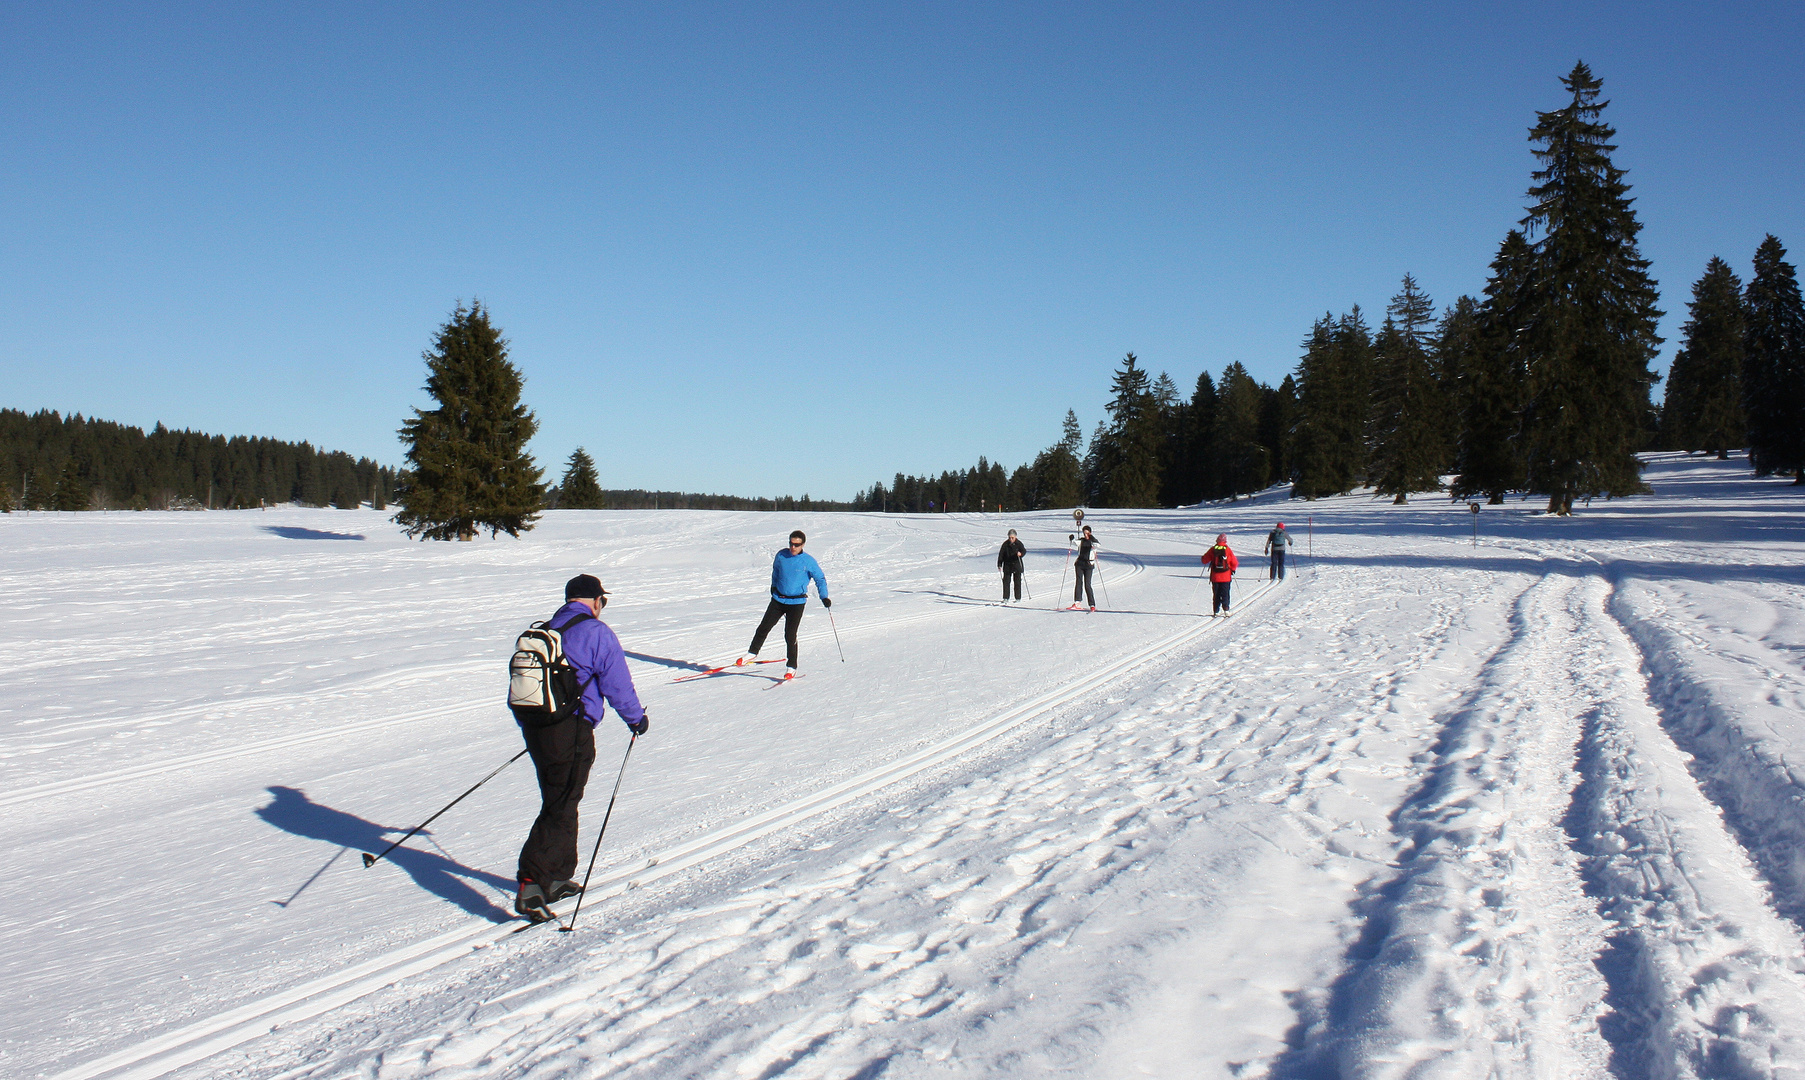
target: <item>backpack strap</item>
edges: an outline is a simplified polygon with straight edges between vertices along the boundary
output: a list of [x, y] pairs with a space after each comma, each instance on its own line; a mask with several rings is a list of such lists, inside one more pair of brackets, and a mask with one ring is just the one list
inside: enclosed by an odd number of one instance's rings
[[585, 613], [576, 615], [561, 626], [555, 627], [551, 626], [548, 619], [545, 623], [536, 623], [534, 627], [542, 627], [552, 630], [561, 634], [573, 626], [585, 620], [593, 620], [595, 616]]

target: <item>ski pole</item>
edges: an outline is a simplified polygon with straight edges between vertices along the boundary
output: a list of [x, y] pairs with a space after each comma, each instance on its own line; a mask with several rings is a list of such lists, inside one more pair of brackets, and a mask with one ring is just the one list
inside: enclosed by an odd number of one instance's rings
[[1063, 595], [1063, 583], [1066, 572], [1070, 569], [1071, 549], [1070, 545], [1075, 536], [1068, 534], [1068, 550], [1065, 564], [1062, 567], [1062, 576], [1059, 591], [1055, 597], [1055, 610], [1057, 610], [1058, 604]]
[[1093, 564], [1096, 573], [1098, 586], [1101, 588], [1105, 595], [1105, 604], [1106, 608], [1113, 609], [1113, 605], [1109, 598], [1106, 585], [1100, 571], [1100, 561]]
[[512, 763], [528, 752], [524, 747], [523, 749], [436, 813], [393, 843], [380, 854], [374, 855], [367, 852], [362, 853], [363, 867], [368, 868], [388, 855], [392, 851], [483, 785]]
[[603, 838], [619, 791], [627, 762], [638, 735], [631, 736], [607, 807], [595, 843], [576, 906], [573, 909], [569, 923], [559, 927], [561, 932], [569, 932], [573, 930], [577, 915], [580, 910], [599, 850]]
[[837, 650], [839, 650], [840, 658], [844, 664], [845, 660], [844, 654], [837, 633], [837, 626], [831, 613], [831, 608], [827, 610], [830, 620], [830, 628], [832, 628], [836, 643]]

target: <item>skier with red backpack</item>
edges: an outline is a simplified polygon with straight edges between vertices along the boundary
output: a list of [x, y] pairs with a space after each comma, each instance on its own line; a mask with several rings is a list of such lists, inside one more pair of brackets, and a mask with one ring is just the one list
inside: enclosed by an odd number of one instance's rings
[[1230, 588], [1239, 560], [1228, 544], [1226, 534], [1219, 534], [1214, 545], [1200, 559], [1209, 569], [1209, 574], [1212, 585], [1212, 617], [1229, 614], [1230, 604]]

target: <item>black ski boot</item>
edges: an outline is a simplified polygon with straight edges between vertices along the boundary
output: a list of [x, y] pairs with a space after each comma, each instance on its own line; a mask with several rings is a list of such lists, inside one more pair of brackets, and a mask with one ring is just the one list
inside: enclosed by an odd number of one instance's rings
[[553, 917], [549, 909], [545, 891], [538, 884], [531, 882], [522, 882], [514, 906], [515, 911], [535, 923], [546, 921]]
[[583, 887], [573, 880], [556, 881], [546, 890], [548, 903], [555, 903], [572, 896], [580, 895], [583, 891]]

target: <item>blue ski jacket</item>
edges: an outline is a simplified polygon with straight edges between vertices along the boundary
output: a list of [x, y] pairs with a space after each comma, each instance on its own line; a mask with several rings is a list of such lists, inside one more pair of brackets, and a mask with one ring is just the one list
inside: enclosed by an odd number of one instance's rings
[[632, 724], [643, 718], [645, 711], [638, 698], [626, 662], [622, 647], [612, 629], [598, 619], [590, 618], [571, 624], [578, 615], [590, 615], [586, 604], [569, 600], [547, 621], [550, 627], [561, 632], [563, 652], [582, 680], [582, 700], [584, 716], [594, 728], [605, 717], [604, 700], [612, 705], [623, 723]]
[[771, 583], [772, 598], [788, 605], [800, 605], [806, 603], [808, 583], [811, 578], [815, 581], [818, 596], [825, 599], [830, 595], [824, 574], [816, 561], [806, 552], [792, 553], [787, 548], [777, 552], [774, 559]]

